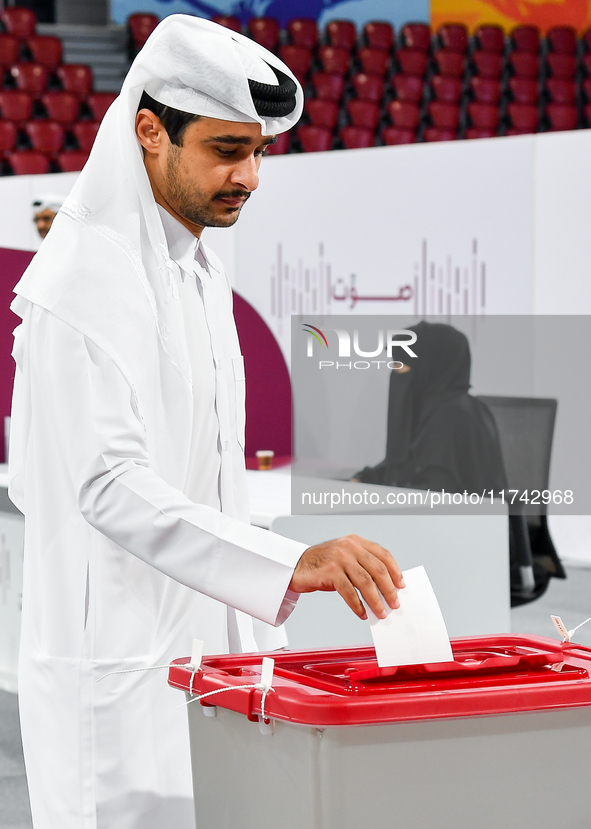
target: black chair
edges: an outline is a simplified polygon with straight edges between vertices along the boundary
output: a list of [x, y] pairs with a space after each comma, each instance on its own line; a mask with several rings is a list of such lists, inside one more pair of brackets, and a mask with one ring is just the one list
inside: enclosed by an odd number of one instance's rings
[[567, 578], [548, 531], [547, 508], [540, 495], [538, 504], [531, 504], [532, 492], [548, 490], [551, 451], [557, 404], [556, 399], [481, 396], [478, 398], [489, 407], [497, 424], [509, 490], [518, 491], [505, 494], [509, 504], [511, 572], [511, 605], [515, 606], [534, 600], [544, 593], [551, 577]]

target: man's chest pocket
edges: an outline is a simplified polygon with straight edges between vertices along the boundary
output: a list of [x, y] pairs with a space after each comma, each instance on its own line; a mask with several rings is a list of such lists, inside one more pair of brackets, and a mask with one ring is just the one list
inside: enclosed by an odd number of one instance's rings
[[235, 401], [236, 423], [236, 434], [239, 445], [244, 451], [245, 445], [245, 425], [246, 421], [245, 402], [245, 378], [244, 359], [241, 354], [240, 356], [232, 357], [232, 363], [234, 382]]

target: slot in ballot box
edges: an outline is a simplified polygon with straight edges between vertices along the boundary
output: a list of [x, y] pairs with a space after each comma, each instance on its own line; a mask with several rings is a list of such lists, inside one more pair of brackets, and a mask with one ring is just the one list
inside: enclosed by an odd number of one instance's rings
[[251, 686], [260, 682], [262, 654], [207, 657], [195, 675], [178, 660], [169, 669], [169, 683], [189, 694], [190, 683], [194, 695], [226, 689], [188, 705], [197, 829], [355, 829], [368, 825], [409, 829], [528, 829], [583, 829], [591, 824], [591, 787], [588, 780], [591, 739], [591, 649], [546, 638], [512, 635], [452, 639], [454, 663], [379, 669], [373, 647], [301, 652], [276, 652], [272, 689], [264, 698], [266, 725], [261, 718], [262, 691]]

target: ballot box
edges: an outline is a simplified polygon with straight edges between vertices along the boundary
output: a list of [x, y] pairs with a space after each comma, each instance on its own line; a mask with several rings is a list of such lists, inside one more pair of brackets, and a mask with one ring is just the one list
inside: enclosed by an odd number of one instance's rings
[[[207, 657], [195, 673], [178, 660], [170, 667], [169, 682], [195, 700], [188, 705], [197, 829], [357, 829], [367, 826], [413, 829], [556, 829], [581, 829], [591, 826], [591, 706], [591, 649], [540, 637], [507, 635], [452, 639], [454, 662], [380, 669], [372, 647], [269, 654], [275, 659], [270, 691], [260, 690], [262, 654]], [[195, 696], [220, 691], [198, 701]]]

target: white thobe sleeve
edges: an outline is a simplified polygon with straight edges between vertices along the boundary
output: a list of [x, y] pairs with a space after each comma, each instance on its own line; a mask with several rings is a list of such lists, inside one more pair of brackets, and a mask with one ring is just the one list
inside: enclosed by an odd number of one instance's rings
[[91, 341], [47, 311], [35, 307], [35, 336], [29, 340], [34, 355], [30, 365], [51, 363], [51, 371], [37, 370], [38, 393], [48, 406], [57, 407], [55, 439], [63, 443], [62, 455], [70, 468], [80, 510], [88, 523], [126, 550], [181, 583], [274, 626], [283, 623], [295, 605], [297, 595], [287, 590], [296, 564], [306, 545], [234, 519], [211, 507], [196, 504], [156, 474], [151, 465], [143, 426], [135, 409], [131, 389], [115, 363]]

